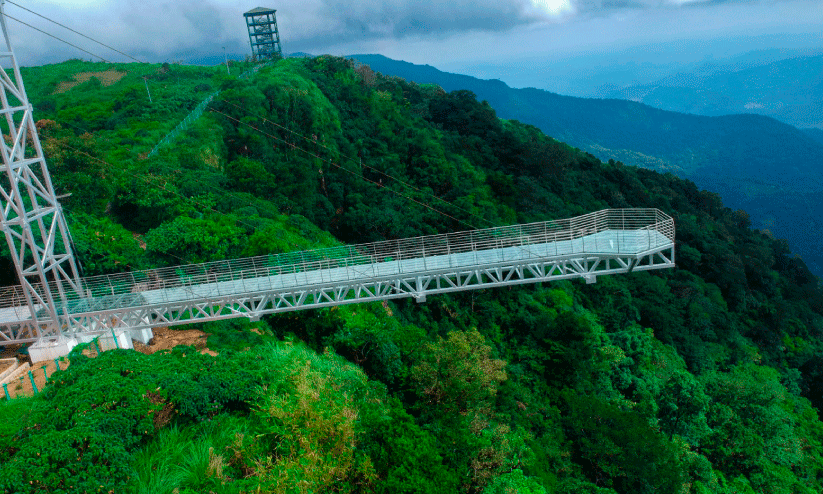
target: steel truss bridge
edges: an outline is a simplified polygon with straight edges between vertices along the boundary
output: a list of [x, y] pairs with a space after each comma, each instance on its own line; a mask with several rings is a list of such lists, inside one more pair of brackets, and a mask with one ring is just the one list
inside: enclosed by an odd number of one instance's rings
[[57, 309], [59, 324], [48, 324], [46, 307], [36, 307], [38, 324], [34, 322], [20, 285], [0, 291], [0, 346], [44, 340], [107, 334], [125, 330], [135, 335], [155, 327], [240, 317], [256, 319], [265, 314], [406, 297], [425, 301], [426, 295], [582, 277], [591, 284], [597, 276], [674, 267], [674, 220], [657, 209], [611, 209], [567, 219], [348, 246], [84, 278], [80, 279], [81, 291], [73, 291], [71, 286], [51, 286], [52, 293], [67, 293]]

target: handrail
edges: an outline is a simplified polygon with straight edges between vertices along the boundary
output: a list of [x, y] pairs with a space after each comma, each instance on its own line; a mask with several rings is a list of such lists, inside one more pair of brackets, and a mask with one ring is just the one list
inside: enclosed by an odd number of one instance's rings
[[[62, 304], [69, 306], [80, 301], [103, 297], [134, 296], [153, 290], [183, 288], [210, 283], [251, 279], [282, 275], [295, 275], [312, 271], [336, 268], [352, 268], [376, 265], [387, 262], [412, 259], [422, 259], [421, 271], [425, 270], [425, 260], [431, 257], [570, 241], [573, 254], [597, 252], [580, 239], [603, 231], [640, 232], [656, 231], [674, 243], [674, 220], [658, 209], [607, 209], [572, 218], [444, 234], [335, 247], [197, 264], [168, 267], [83, 278], [81, 282], [84, 293], [66, 292], [69, 296]], [[0, 308], [17, 307], [24, 300], [21, 286], [0, 288]], [[57, 286], [51, 286], [55, 294]]]

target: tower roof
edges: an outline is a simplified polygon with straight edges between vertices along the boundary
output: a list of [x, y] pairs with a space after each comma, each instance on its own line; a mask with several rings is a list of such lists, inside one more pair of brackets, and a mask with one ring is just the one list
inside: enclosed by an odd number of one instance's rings
[[251, 10], [245, 13], [244, 12], [244, 16], [250, 16], [262, 14], [272, 14], [276, 12], [276, 10], [274, 9], [261, 7], [257, 7], [257, 8]]

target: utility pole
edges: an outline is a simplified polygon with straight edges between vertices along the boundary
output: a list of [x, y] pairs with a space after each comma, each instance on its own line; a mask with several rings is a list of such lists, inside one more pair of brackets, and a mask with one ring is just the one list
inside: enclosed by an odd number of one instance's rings
[[225, 63], [227, 71], [227, 74], [230, 75], [230, 72], [229, 65], [227, 57], [225, 45], [223, 48], [224, 53]]

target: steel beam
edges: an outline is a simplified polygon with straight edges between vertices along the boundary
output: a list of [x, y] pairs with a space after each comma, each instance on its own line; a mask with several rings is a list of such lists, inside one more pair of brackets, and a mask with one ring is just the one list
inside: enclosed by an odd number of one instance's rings
[[32, 323], [28, 326], [1, 332], [0, 342], [12, 340], [29, 340], [36, 337], [58, 335], [61, 325], [58, 315], [59, 308], [64, 305], [66, 298], [79, 294], [79, 270], [73, 254], [73, 246], [63, 212], [57, 200], [32, 114], [32, 107], [28, 100], [17, 62], [10, 43], [4, 12], [4, 1], [0, 0], [0, 24], [6, 49], [0, 52], [0, 125], [4, 138], [0, 140], [0, 155], [2, 159], [0, 189], [0, 221], [21, 286], [21, 302], [27, 307]]

